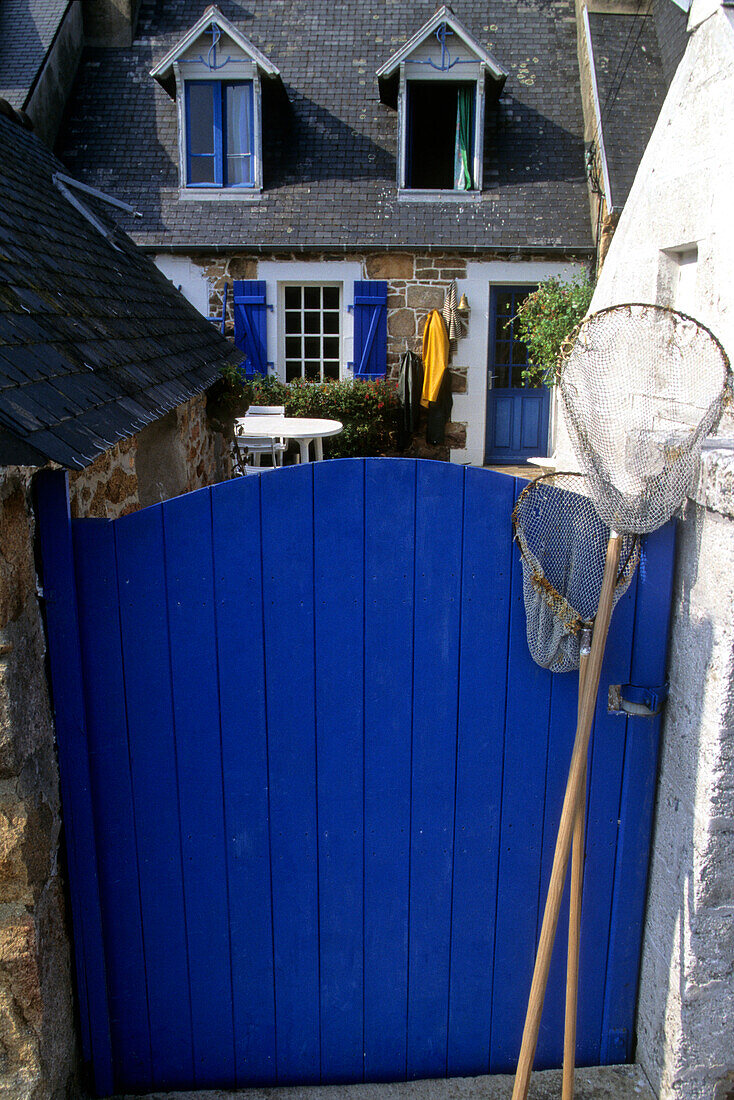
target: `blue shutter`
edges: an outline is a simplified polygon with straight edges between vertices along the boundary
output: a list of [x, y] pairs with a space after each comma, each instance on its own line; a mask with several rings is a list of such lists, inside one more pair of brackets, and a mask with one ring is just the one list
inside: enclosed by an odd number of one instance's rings
[[385, 377], [386, 372], [387, 340], [387, 327], [386, 323], [387, 309], [387, 281], [354, 281], [354, 377], [366, 379]]
[[266, 320], [266, 282], [261, 280], [235, 280], [233, 284], [233, 305], [235, 328], [235, 346], [244, 353], [243, 365], [246, 375], [250, 377], [257, 374], [264, 375], [268, 374]]

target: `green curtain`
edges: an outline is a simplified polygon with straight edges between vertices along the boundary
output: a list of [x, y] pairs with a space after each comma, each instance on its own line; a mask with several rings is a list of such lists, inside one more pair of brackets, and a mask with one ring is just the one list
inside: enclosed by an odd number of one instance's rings
[[472, 136], [471, 132], [473, 119], [473, 94], [471, 89], [459, 87], [457, 101], [457, 115], [454, 168], [454, 189], [463, 190], [469, 190], [473, 187], [469, 160]]

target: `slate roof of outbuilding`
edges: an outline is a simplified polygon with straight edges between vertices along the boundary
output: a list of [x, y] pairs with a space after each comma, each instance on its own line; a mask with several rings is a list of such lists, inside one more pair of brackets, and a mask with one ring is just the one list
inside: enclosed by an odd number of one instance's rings
[[109, 206], [80, 193], [75, 194], [110, 231], [116, 247], [70, 204], [51, 179], [63, 167], [34, 135], [0, 114], [0, 465], [43, 465], [48, 458], [73, 469], [85, 466], [120, 439], [128, 436], [210, 385], [224, 364], [238, 361], [242, 356], [197, 312], [109, 217]]
[[18, 110], [24, 107], [50, 47], [67, 10], [72, 0], [1, 0], [0, 5], [0, 95]]
[[83, 57], [60, 153], [77, 176], [130, 202], [145, 215], [142, 223], [130, 228], [146, 247], [276, 251], [377, 249], [402, 247], [474, 250], [591, 249], [573, 0], [456, 0], [454, 13], [509, 72], [498, 110], [487, 107], [485, 189], [479, 202], [399, 202], [396, 191], [397, 112], [380, 102], [376, 70], [436, 11], [437, 0], [398, 4], [391, 0], [294, 0], [220, 0], [220, 9], [280, 70], [290, 104], [291, 116], [267, 103], [264, 130], [264, 193], [259, 201], [179, 199], [176, 109], [173, 101], [148, 73], [202, 13], [203, 0], [142, 1], [135, 43], [130, 49], [88, 49]]
[[603, 135], [610, 180], [611, 204], [614, 209], [621, 209], [627, 199], [638, 167], [655, 125], [667, 91], [654, 19], [649, 15], [589, 13], [589, 21], [602, 122]]

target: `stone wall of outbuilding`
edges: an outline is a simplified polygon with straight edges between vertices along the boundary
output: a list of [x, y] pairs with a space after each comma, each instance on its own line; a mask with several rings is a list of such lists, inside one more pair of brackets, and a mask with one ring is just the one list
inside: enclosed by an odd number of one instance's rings
[[[53, 718], [45, 668], [46, 648], [41, 601], [37, 595], [32, 488], [34, 468], [0, 468], [0, 1097], [9, 1100], [65, 1100], [77, 1075], [73, 990], [66, 902], [61, 810]], [[222, 444], [206, 425], [205, 395], [199, 395], [108, 451], [86, 469], [70, 476], [73, 515], [113, 518], [159, 500], [212, 483], [221, 477]]]

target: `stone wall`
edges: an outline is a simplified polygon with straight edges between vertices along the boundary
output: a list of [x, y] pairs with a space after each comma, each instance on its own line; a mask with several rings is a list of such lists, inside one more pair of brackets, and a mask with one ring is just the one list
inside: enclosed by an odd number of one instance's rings
[[72, 514], [75, 518], [85, 516], [112, 518], [220, 480], [226, 475], [221, 437], [209, 429], [206, 418], [206, 397], [202, 394], [191, 399], [130, 438], [120, 442], [83, 470], [70, 474], [70, 490]]
[[[9, 1100], [65, 1100], [76, 1073], [76, 1046], [69, 942], [63, 881], [64, 865], [60, 848], [61, 820], [53, 722], [45, 668], [45, 636], [36, 587], [32, 493], [32, 469], [0, 468], [0, 1097]], [[222, 460], [221, 440], [207, 428], [204, 394], [193, 398], [133, 437], [114, 446], [86, 469], [70, 476], [73, 515], [115, 518], [147, 504], [220, 480]]]
[[[720, 424], [718, 446], [704, 455], [702, 479], [679, 527], [669, 662], [670, 695], [665, 713], [638, 1007], [636, 1056], [661, 1100], [724, 1100], [731, 1095], [734, 1078], [734, 694], [734, 422], [729, 412]], [[734, 176], [734, 12], [712, 0], [694, 0], [689, 17], [690, 36], [626, 203], [592, 301], [592, 311], [624, 301], [655, 302], [681, 309], [710, 326], [730, 355], [734, 357], [734, 223], [731, 217], [731, 181]], [[679, 260], [695, 246], [694, 261], [683, 274]]]
[[53, 725], [44, 668], [45, 644], [41, 616], [36, 594], [33, 549], [34, 522], [31, 506], [31, 470], [5, 469], [0, 478], [0, 884], [0, 1096], [13, 1100], [62, 1100], [74, 1068], [75, 1046], [69, 952], [59, 850], [61, 823]]
[[[423, 329], [430, 310], [442, 308], [447, 289], [454, 280], [459, 284], [459, 296], [465, 288], [473, 308], [469, 321], [475, 337], [472, 341], [459, 341], [451, 366], [452, 392], [461, 399], [454, 403], [453, 420], [446, 425], [446, 445], [442, 448], [432, 448], [419, 439], [414, 452], [429, 457], [452, 458], [459, 461], [483, 461], [484, 408], [486, 404], [487, 322], [488, 285], [495, 277], [493, 269], [502, 271], [501, 282], [528, 282], [554, 274], [571, 277], [573, 257], [560, 257], [552, 263], [543, 255], [507, 258], [489, 254], [480, 257], [448, 252], [414, 253], [406, 250], [387, 253], [337, 253], [255, 255], [239, 252], [217, 256], [200, 255], [191, 258], [210, 281], [209, 314], [221, 314], [224, 287], [235, 279], [263, 279], [261, 264], [299, 264], [307, 281], [309, 264], [346, 261], [359, 264], [362, 279], [385, 279], [388, 285], [387, 344], [388, 377], [397, 378], [400, 357], [407, 348], [421, 354]], [[228, 300], [227, 332], [232, 335], [231, 295]], [[471, 372], [475, 381], [474, 392], [469, 392], [468, 377]], [[468, 451], [467, 437], [470, 430], [475, 434]], [[481, 339], [476, 339], [477, 328], [481, 328]]]

